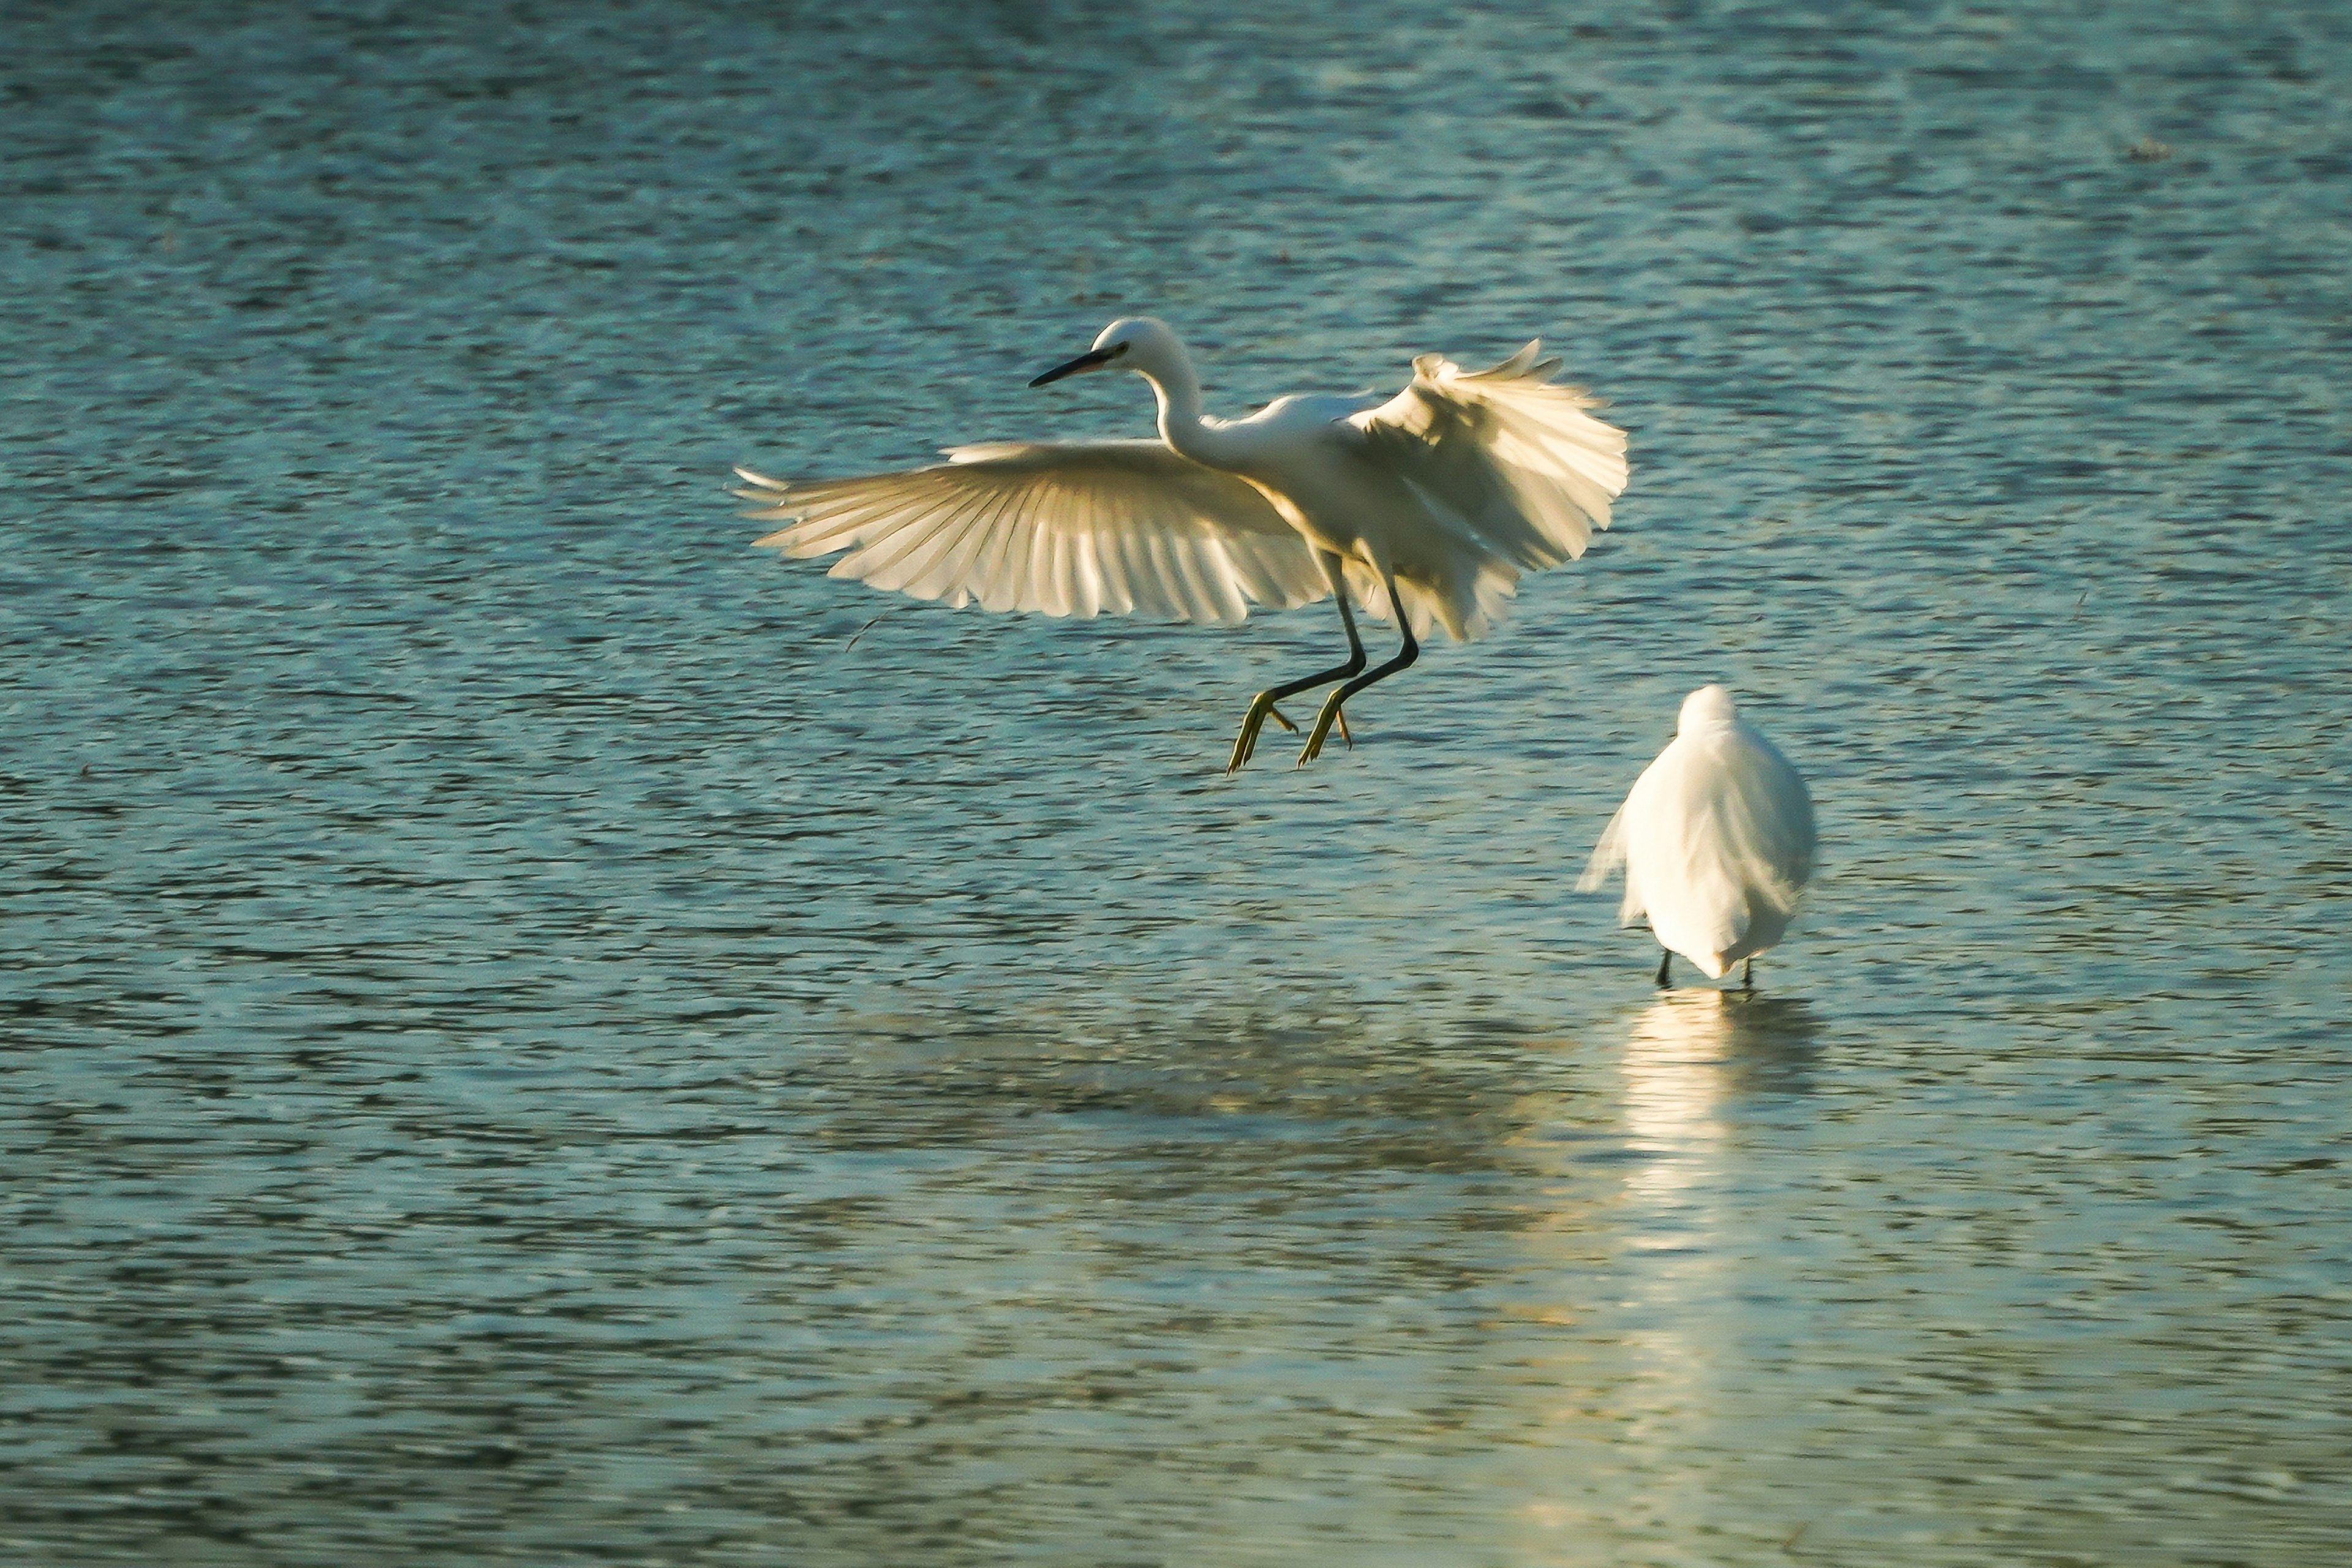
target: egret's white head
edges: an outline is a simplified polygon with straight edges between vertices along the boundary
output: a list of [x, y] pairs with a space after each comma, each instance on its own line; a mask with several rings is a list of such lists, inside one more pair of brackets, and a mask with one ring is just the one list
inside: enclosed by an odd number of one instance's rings
[[1158, 379], [1170, 379], [1186, 359], [1181, 341], [1164, 322], [1151, 317], [1129, 317], [1115, 321], [1102, 330], [1090, 350], [1036, 376], [1029, 384], [1035, 388], [1079, 374], [1112, 368], [1128, 369]]
[[1677, 734], [1689, 734], [1706, 725], [1731, 722], [1737, 716], [1730, 691], [1720, 684], [1710, 684], [1689, 694], [1681, 704], [1677, 724]]

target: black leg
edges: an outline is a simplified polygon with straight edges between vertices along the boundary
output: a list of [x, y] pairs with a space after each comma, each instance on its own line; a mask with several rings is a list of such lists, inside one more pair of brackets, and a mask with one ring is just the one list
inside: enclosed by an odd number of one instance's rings
[[1352, 696], [1373, 684], [1412, 665], [1418, 658], [1419, 647], [1391, 578], [1388, 584], [1391, 607], [1403, 640], [1397, 657], [1344, 682], [1327, 700], [1297, 762], [1302, 765], [1317, 757], [1334, 722], [1338, 721], [1345, 702]]
[[1328, 552], [1318, 552], [1328, 579], [1331, 584], [1350, 649], [1349, 660], [1331, 668], [1265, 689], [1254, 699], [1228, 765], [1229, 774], [1249, 762], [1265, 720], [1270, 715], [1286, 729], [1296, 729], [1275, 710], [1275, 704], [1286, 698], [1328, 683], [1355, 676], [1365, 668], [1367, 658], [1352, 613], [1339, 558]]
[[1753, 957], [1751, 956], [1745, 963], [1743, 973], [1743, 991], [1752, 992], [1754, 988], [1753, 974]]
[[1661, 961], [1656, 973], [1655, 983], [1660, 989], [1667, 988], [1670, 984], [1669, 972], [1672, 953], [1670, 950], [1662, 949]]

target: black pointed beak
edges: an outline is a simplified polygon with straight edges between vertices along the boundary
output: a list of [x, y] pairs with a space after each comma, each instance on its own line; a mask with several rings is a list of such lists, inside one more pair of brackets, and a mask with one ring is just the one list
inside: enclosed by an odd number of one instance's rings
[[1041, 387], [1069, 376], [1103, 368], [1125, 353], [1127, 345], [1121, 343], [1089, 351], [1050, 369], [1033, 379], [1029, 384], [1031, 388]]

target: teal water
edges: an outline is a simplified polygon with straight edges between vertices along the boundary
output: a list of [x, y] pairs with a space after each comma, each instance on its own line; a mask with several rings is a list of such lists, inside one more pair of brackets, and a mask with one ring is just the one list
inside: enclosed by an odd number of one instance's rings
[[[2336, 1564], [2352, 1552], [2352, 1050], [2347, 1050], [2346, 364], [2352, 340], [2352, 32], [2331, 5], [1358, 6], [1316, 15], [1009, 4], [842, 14], [782, 5], [31, 5], [0, 19], [0, 1561], [38, 1563]], [[719, 486], [729, 468], [852, 474], [988, 437], [1143, 433], [1150, 405], [1132, 381], [1023, 384], [1131, 310], [1176, 322], [1228, 414], [1285, 391], [1398, 384], [1416, 352], [1495, 358], [1541, 332], [1633, 434], [1634, 488], [1584, 561], [1527, 583], [1510, 623], [1367, 694], [1354, 751], [1220, 771], [1249, 693], [1337, 646], [1328, 606], [1209, 629], [992, 616], [892, 600], [757, 552]], [[1808, 915], [1746, 1000], [1649, 987], [1655, 950], [1570, 886], [1616, 800], [1706, 680], [1724, 679], [1813, 783], [1825, 861]]]

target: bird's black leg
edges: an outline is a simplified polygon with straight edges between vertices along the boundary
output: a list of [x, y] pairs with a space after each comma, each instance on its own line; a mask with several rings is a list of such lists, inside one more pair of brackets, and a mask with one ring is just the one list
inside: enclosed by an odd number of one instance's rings
[[1743, 992], [1752, 992], [1754, 988], [1753, 976], [1753, 956], [1746, 961], [1743, 971]]
[[1318, 559], [1333, 591], [1351, 651], [1348, 661], [1332, 668], [1273, 687], [1256, 695], [1246, 715], [1228, 767], [1229, 775], [1249, 761], [1265, 721], [1269, 715], [1289, 731], [1297, 728], [1276, 710], [1275, 704], [1285, 698], [1313, 688], [1357, 675], [1365, 668], [1367, 657], [1358, 632], [1344, 580], [1340, 558], [1329, 552], [1318, 552]]
[[1327, 699], [1297, 763], [1302, 766], [1318, 756], [1333, 724], [1339, 720], [1344, 703], [1357, 692], [1415, 663], [1420, 648], [1391, 578], [1388, 579], [1390, 604], [1403, 640], [1397, 657], [1344, 682]]
[[1669, 972], [1672, 953], [1670, 950], [1662, 950], [1661, 961], [1655, 977], [1655, 984], [1660, 989], [1667, 988], [1670, 984]]

